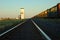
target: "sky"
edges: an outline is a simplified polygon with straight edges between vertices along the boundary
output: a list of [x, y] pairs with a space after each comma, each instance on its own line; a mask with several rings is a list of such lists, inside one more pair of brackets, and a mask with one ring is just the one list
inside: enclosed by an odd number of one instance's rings
[[3, 17], [3, 18], [8, 17], [13, 18], [18, 17], [19, 14], [20, 16], [20, 8], [24, 8], [25, 12], [25, 18], [29, 18], [34, 16], [40, 13], [45, 10], [50, 8], [56, 5], [58, 4], [56, 3], [60, 3], [60, 0], [0, 0], [0, 18]]

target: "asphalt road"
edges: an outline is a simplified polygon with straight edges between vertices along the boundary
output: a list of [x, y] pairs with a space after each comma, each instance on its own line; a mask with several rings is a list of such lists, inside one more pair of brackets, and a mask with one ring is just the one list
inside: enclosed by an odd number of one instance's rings
[[32, 22], [33, 21], [29, 20], [27, 21], [21, 25], [11, 31], [0, 37], [0, 40], [43, 40], [44, 39], [39, 32], [35, 26]]
[[[55, 23], [47, 21], [43, 21], [46, 19], [40, 20], [42, 19], [33, 19], [38, 26], [49, 36], [52, 40], [60, 40], [60, 23], [55, 22], [57, 23]], [[53, 20], [54, 20], [54, 19], [53, 18]]]

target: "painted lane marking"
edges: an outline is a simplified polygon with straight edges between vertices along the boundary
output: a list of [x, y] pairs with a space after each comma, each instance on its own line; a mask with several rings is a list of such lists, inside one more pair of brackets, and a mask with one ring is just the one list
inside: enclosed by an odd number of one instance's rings
[[0, 37], [5, 34], [16, 28], [26, 22], [26, 21], [23, 22], [10, 29], [0, 34]]
[[46, 40], [52, 40], [41, 28], [32, 20], [31, 20], [36, 27], [44, 36]]

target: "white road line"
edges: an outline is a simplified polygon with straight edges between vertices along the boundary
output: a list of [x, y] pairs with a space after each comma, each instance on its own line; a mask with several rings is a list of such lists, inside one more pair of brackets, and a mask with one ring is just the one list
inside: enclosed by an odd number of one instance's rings
[[32, 20], [31, 20], [33, 23], [37, 28], [44, 36], [46, 39], [47, 40], [52, 40], [41, 28]]
[[10, 29], [0, 34], [0, 37], [5, 34], [16, 28], [26, 22], [26, 21], [23, 22]]

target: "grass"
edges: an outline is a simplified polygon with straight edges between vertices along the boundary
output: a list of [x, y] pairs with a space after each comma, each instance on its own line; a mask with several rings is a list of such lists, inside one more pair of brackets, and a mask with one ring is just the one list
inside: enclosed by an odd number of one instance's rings
[[60, 19], [53, 19], [49, 18], [51, 19], [40, 19], [41, 21], [53, 23], [58, 23], [56, 24], [60, 23]]
[[21, 20], [11, 19], [9, 20], [0, 20], [0, 33], [1, 33], [9, 29], [22, 22], [23, 21], [25, 20]]

